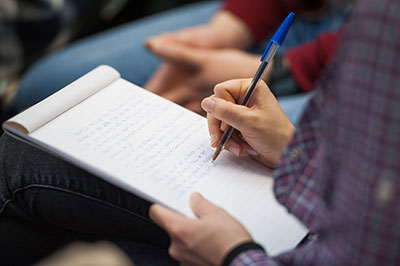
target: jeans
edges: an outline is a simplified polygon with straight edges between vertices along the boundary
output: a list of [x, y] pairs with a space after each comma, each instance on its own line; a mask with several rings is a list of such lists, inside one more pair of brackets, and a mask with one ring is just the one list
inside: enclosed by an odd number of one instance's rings
[[[30, 265], [39, 259], [71, 241], [80, 240], [86, 241], [107, 240], [114, 242], [127, 252], [137, 265], [173, 265], [177, 263], [168, 257], [167, 250], [169, 243], [169, 236], [148, 218], [148, 211], [150, 203], [104, 181], [58, 158], [4, 134], [0, 141], [0, 265], [11, 266]], [[147, 254], [153, 264], [145, 260], [143, 252]]]
[[[144, 41], [149, 37], [165, 32], [196, 25], [206, 23], [220, 6], [219, 1], [201, 2], [175, 9], [127, 24], [119, 27], [74, 43], [65, 49], [52, 55], [47, 56], [32, 66], [23, 77], [13, 105], [14, 113], [18, 112], [43, 99], [86, 73], [101, 64], [107, 64], [113, 66], [121, 73], [122, 77], [142, 87], [160, 63], [158, 59], [144, 48]], [[313, 39], [322, 31], [329, 30], [336, 30], [342, 25], [345, 14], [338, 11], [329, 14], [317, 20], [310, 20], [305, 18], [297, 17], [284, 43], [278, 52], [282, 52], [286, 49]], [[308, 98], [304, 94], [304, 97], [285, 97], [278, 100], [282, 105], [284, 111], [291, 121], [295, 122], [303, 110]], [[261, 53], [266, 44], [262, 42], [251, 51]], [[290, 98], [290, 109], [285, 108], [289, 104], [282, 104]]]

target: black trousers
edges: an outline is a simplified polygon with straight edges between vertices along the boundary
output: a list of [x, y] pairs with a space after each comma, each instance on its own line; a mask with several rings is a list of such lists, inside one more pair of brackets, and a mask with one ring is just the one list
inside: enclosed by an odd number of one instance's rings
[[[161, 260], [168, 260], [167, 249], [170, 241], [168, 235], [148, 218], [148, 211], [150, 203], [102, 180], [58, 158], [4, 134], [0, 140], [0, 265], [30, 265], [62, 246], [72, 241], [79, 240], [85, 241], [108, 240], [120, 245], [131, 257], [140, 256], [143, 252], [136, 250], [137, 243], [141, 243], [142, 251], [147, 249], [142, 246], [156, 247], [150, 253], [153, 259], [159, 255]], [[169, 261], [164, 261], [162, 265], [175, 264], [170, 258]]]

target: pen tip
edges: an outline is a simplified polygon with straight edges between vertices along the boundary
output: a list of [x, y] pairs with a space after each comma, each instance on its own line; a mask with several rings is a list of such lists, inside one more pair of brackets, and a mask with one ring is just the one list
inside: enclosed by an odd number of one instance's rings
[[213, 156], [212, 161], [214, 162], [220, 153], [222, 149], [222, 147], [220, 144], [216, 149], [216, 150]]

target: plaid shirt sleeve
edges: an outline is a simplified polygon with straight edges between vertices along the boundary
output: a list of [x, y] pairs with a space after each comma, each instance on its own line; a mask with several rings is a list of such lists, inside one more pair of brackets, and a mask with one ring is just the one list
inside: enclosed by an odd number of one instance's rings
[[280, 164], [276, 169], [274, 190], [278, 201], [319, 237], [315, 240], [273, 258], [259, 250], [250, 250], [242, 252], [230, 264], [235, 266], [250, 265], [347, 265], [400, 265], [400, 75], [400, 1], [392, 0], [361, 0], [356, 3], [351, 19], [347, 25], [335, 59], [324, 74], [292, 140], [283, 154]]

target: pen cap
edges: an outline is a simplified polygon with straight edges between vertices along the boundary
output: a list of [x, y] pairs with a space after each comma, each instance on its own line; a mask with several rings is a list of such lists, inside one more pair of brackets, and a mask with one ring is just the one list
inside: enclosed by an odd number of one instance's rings
[[294, 19], [295, 14], [292, 11], [286, 18], [274, 35], [271, 40], [279, 45], [282, 45], [283, 42]]

